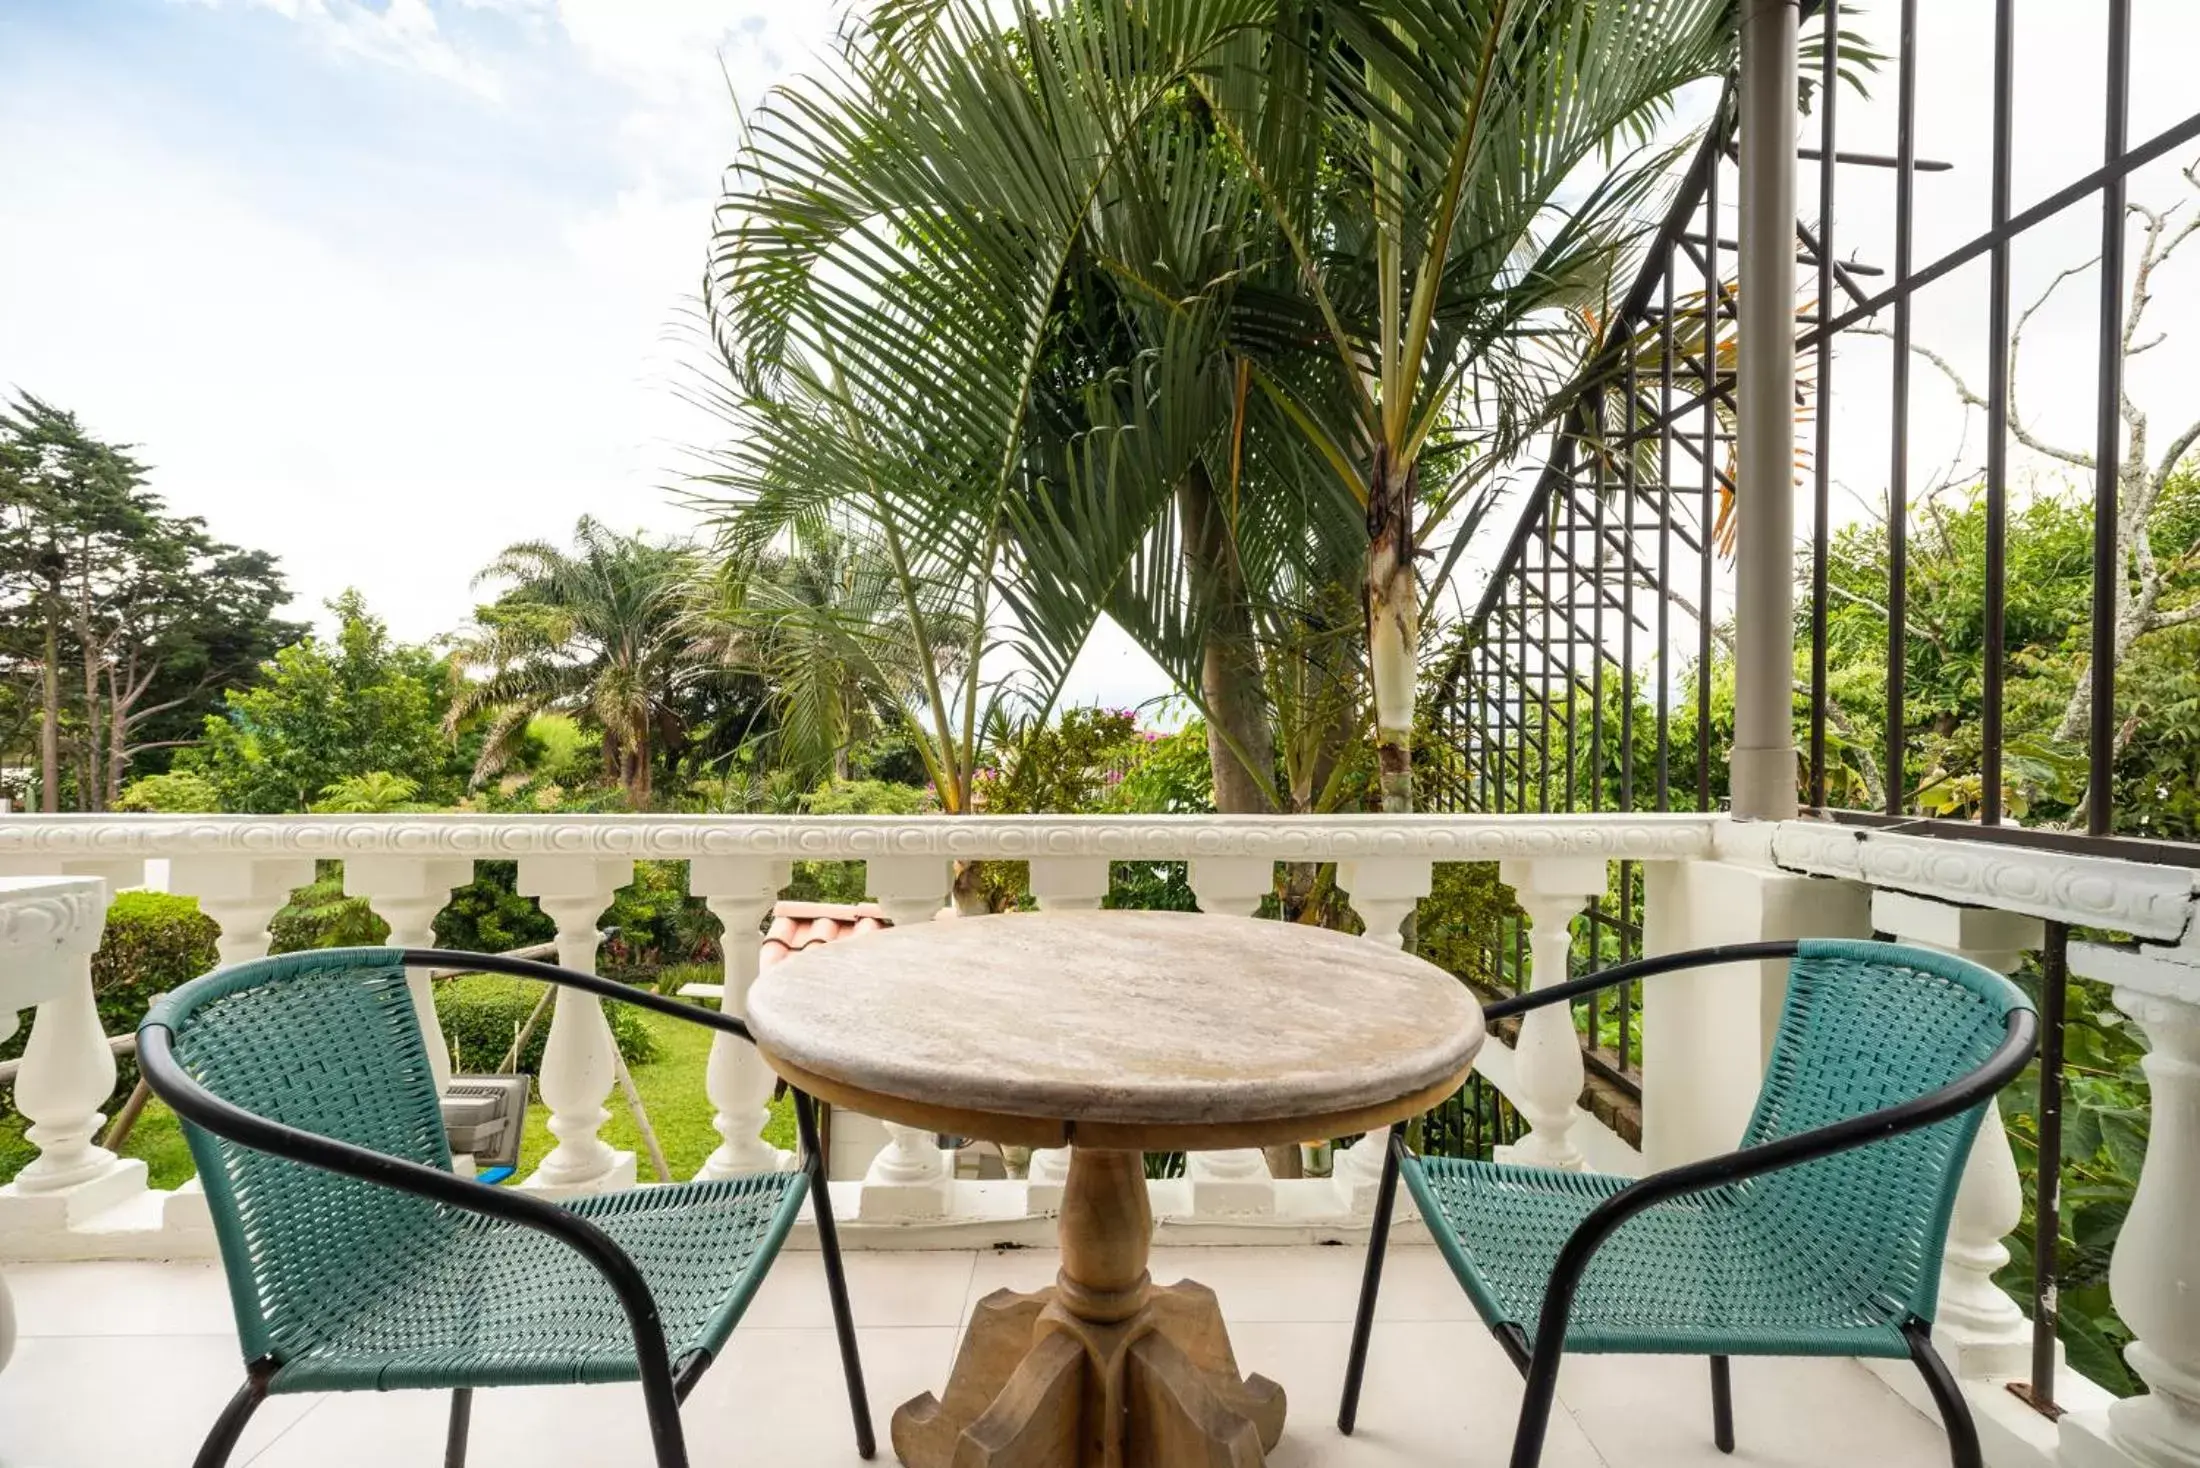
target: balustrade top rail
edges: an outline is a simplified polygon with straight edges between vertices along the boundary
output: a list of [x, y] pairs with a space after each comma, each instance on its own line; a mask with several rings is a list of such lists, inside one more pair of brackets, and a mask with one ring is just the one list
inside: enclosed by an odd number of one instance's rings
[[1316, 861], [1392, 858], [1459, 861], [1568, 857], [1644, 860], [1709, 857], [1720, 816], [1689, 812], [1582, 815], [1409, 815], [951, 816], [545, 815], [435, 814], [312, 816], [45, 815], [0, 817], [0, 861], [44, 857], [74, 862], [196, 855], [337, 859], [373, 855], [490, 859], [556, 855], [658, 859], [743, 856], [818, 860], [914, 857], [995, 860], [1076, 857], [1159, 861], [1204, 856]]

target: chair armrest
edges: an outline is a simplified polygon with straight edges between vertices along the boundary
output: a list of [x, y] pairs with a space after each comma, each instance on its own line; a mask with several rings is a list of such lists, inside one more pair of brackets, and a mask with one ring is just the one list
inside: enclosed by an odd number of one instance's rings
[[432, 949], [403, 949], [394, 954], [406, 967], [427, 967], [499, 974], [538, 980], [589, 992], [599, 997], [633, 1005], [666, 1016], [718, 1030], [755, 1044], [753, 1035], [741, 1019], [591, 974], [537, 961], [507, 956]]
[[139, 1062], [149, 1087], [180, 1116], [209, 1132], [246, 1147], [546, 1233], [572, 1247], [593, 1265], [618, 1297], [636, 1337], [638, 1351], [665, 1353], [662, 1323], [652, 1295], [637, 1265], [602, 1229], [570, 1211], [516, 1191], [484, 1185], [435, 1168], [306, 1131], [252, 1113], [210, 1092], [188, 1073], [173, 1055], [173, 1033], [166, 1024], [147, 1024], [139, 1030]]
[[1978, 1069], [1924, 1096], [1799, 1133], [1651, 1174], [1604, 1200], [1578, 1224], [1557, 1256], [1538, 1320], [1536, 1350], [1559, 1349], [1575, 1292], [1597, 1249], [1630, 1218], [1659, 1203], [1819, 1159], [1939, 1122], [1981, 1103], [2011, 1081], [2030, 1060], [2038, 1039], [2038, 1016], [2028, 1008], [2009, 1013], [2004, 1040]]
[[1631, 961], [1577, 979], [1536, 989], [1483, 1006], [1484, 1020], [1504, 1018], [1555, 1003], [1565, 1002], [1631, 980], [1676, 971], [1736, 962], [1795, 957], [1799, 946], [1797, 940], [1777, 940], [1715, 946]]

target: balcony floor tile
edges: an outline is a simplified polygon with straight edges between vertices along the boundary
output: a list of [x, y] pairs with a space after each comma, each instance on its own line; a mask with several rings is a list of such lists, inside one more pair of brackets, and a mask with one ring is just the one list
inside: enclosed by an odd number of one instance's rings
[[[1424, 1464], [1501, 1465], [1507, 1457], [1521, 1384], [1431, 1248], [1399, 1246], [1390, 1255], [1357, 1435], [1340, 1437], [1333, 1422], [1363, 1253], [1355, 1248], [1171, 1248], [1155, 1252], [1156, 1279], [1199, 1278], [1221, 1295], [1241, 1369], [1268, 1375], [1286, 1388], [1291, 1417], [1271, 1468], [1400, 1468]], [[23, 1335], [0, 1381], [0, 1468], [182, 1468], [241, 1375], [221, 1274], [208, 1265], [60, 1264], [8, 1268]], [[1941, 1430], [1851, 1361], [1743, 1360], [1734, 1363], [1738, 1453], [1723, 1458], [1710, 1443], [1707, 1369], [1698, 1358], [1576, 1357], [1565, 1366], [1546, 1461], [1554, 1468], [1815, 1468], [1869, 1461], [1877, 1468], [1937, 1468], [1947, 1460]], [[696, 1468], [746, 1464], [857, 1465], [818, 1255], [794, 1250], [782, 1257], [721, 1363], [706, 1375], [684, 1413]], [[977, 1299], [997, 1288], [1035, 1288], [1051, 1281], [1059, 1256], [1037, 1249], [975, 1252], [854, 1251], [847, 1260], [879, 1438], [898, 1403], [944, 1384], [962, 1322]], [[446, 1402], [439, 1393], [278, 1398], [260, 1413], [234, 1462], [260, 1468], [337, 1468], [439, 1460]], [[476, 1398], [474, 1468], [540, 1468], [646, 1460], [646, 1425], [633, 1387], [502, 1389]]]

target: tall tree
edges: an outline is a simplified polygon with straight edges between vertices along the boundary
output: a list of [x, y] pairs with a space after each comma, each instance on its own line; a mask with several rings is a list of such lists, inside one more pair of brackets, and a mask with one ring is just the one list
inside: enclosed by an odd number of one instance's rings
[[200, 740], [178, 758], [177, 770], [203, 778], [218, 791], [223, 809], [240, 812], [303, 812], [344, 782], [371, 775], [403, 779], [430, 800], [456, 797], [462, 777], [441, 724], [451, 681], [446, 663], [427, 648], [395, 642], [356, 591], [347, 591], [327, 605], [336, 622], [334, 637], [311, 636], [278, 652], [251, 688], [228, 691], [221, 712], [206, 716]]
[[477, 584], [505, 583], [498, 598], [477, 608], [473, 627], [458, 638], [452, 657], [458, 676], [446, 723], [451, 730], [484, 713], [491, 719], [473, 777], [479, 783], [500, 768], [531, 716], [547, 712], [567, 713], [601, 730], [607, 774], [620, 785], [633, 809], [646, 810], [652, 803], [656, 761], [677, 757], [689, 733], [677, 695], [696, 670], [691, 644], [682, 627], [683, 595], [693, 572], [689, 549], [611, 531], [590, 517], [578, 521], [571, 552], [542, 540], [508, 546], [477, 578]]
[[174, 517], [144, 483], [146, 471], [128, 449], [94, 438], [71, 414], [26, 394], [0, 417], [0, 646], [12, 667], [38, 681], [42, 805], [58, 810], [66, 783], [86, 811], [110, 805], [141, 755], [186, 743], [224, 685], [248, 679], [261, 661], [304, 629], [274, 617], [288, 593], [272, 558], [215, 541], [198, 518]]
[[[1262, 640], [1329, 628], [1339, 580], [1361, 586], [1361, 648], [1388, 806], [1408, 808], [1422, 544], [1447, 521], [1460, 541], [1487, 503], [1493, 468], [1566, 403], [1606, 281], [1663, 177], [1662, 156], [1621, 160], [1613, 151], [1644, 137], [1680, 85], [1718, 70], [1731, 44], [1725, 0], [1509, 0], [1404, 10], [1344, 0], [1019, 4], [1006, 31], [976, 2], [894, 5], [855, 35], [840, 73], [780, 90], [754, 116], [723, 207], [708, 281], [750, 504], [790, 514], [837, 500], [898, 521], [985, 635], [997, 622], [1046, 697], [1104, 610], [1132, 631], [1209, 718], [1221, 802], [1278, 800]], [[815, 383], [841, 415], [794, 415], [773, 431], [772, 410]], [[876, 445], [857, 466], [819, 432]]]

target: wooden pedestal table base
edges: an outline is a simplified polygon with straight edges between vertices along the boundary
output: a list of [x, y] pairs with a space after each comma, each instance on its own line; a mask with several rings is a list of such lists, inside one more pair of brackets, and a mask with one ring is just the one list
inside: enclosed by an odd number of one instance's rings
[[1280, 1386], [1259, 1376], [1240, 1377], [1213, 1291], [1192, 1281], [1156, 1288], [1147, 1273], [1151, 1221], [1141, 1153], [1073, 1148], [1059, 1224], [1063, 1261], [1056, 1286], [1031, 1294], [1000, 1290], [980, 1302], [941, 1400], [928, 1393], [901, 1406], [892, 1422], [893, 1445], [907, 1468], [1054, 1468], [1257, 1468], [1281, 1435], [1286, 1403]]
[[1063, 1262], [1054, 1288], [1025, 1296], [1002, 1291], [981, 1302], [942, 1397], [920, 1396], [894, 1414], [892, 1441], [908, 1468], [1257, 1468], [1283, 1431], [1284, 1395], [1271, 1381], [1240, 1376], [1213, 1293], [1192, 1282], [1157, 1289], [1148, 1276], [1151, 1218], [1140, 1151], [1228, 1150], [1374, 1132], [1435, 1106], [1465, 1083], [1484, 1030], [1472, 993], [1440, 968], [1376, 942], [1302, 925], [1192, 912], [1040, 912], [904, 924], [850, 941], [814, 945], [765, 971], [749, 992], [747, 1022], [765, 1059], [790, 1083], [834, 1105], [911, 1128], [1027, 1146], [1072, 1148], [1059, 1226]]

